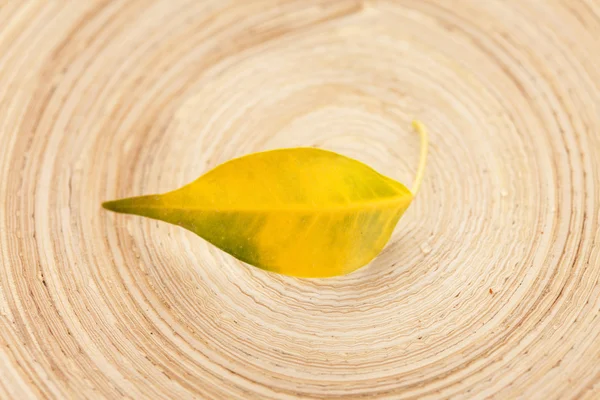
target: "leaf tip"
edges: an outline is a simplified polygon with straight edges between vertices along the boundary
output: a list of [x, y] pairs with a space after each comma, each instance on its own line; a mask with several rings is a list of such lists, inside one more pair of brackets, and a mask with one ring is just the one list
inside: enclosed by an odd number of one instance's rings
[[161, 197], [158, 195], [145, 195], [147, 196], [142, 196], [126, 198], [103, 202], [102, 207], [107, 210], [119, 213], [132, 214], [144, 216], [150, 216], [154, 215], [156, 210], [162, 206]]
[[106, 201], [101, 204], [103, 208], [110, 211], [117, 212], [121, 211], [120, 201], [118, 200], [114, 200], [112, 201]]

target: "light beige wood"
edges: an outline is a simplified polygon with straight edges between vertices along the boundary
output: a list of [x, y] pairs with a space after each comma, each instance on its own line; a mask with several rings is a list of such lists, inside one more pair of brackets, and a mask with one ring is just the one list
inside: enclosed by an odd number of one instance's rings
[[[84, 1], [13, 0], [0, 5], [0, 399], [326, 398], [463, 399], [599, 399], [600, 390], [600, 4], [597, 0], [457, 1], [438, 0]], [[432, 153], [421, 192], [397, 228], [387, 248], [372, 264], [348, 276], [323, 280], [301, 280], [275, 275], [242, 264], [183, 229], [146, 219], [112, 214], [99, 207], [105, 199], [173, 190], [227, 159], [254, 151], [291, 146], [317, 146], [352, 156], [409, 185], [417, 167], [419, 142], [409, 123], [416, 116], [430, 128]]]

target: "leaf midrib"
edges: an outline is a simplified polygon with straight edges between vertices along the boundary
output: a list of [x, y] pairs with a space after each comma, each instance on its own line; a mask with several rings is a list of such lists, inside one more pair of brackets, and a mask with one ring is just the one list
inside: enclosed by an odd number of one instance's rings
[[312, 212], [316, 211], [323, 212], [339, 212], [369, 209], [386, 208], [392, 206], [410, 203], [412, 196], [403, 195], [397, 197], [381, 200], [365, 202], [340, 204], [335, 206], [323, 207], [316, 205], [313, 207], [295, 207], [294, 203], [284, 207], [261, 207], [239, 208], [198, 207], [166, 206], [155, 204], [139, 204], [123, 205], [118, 208], [125, 209], [141, 209], [168, 210], [193, 211], [220, 212], [275, 212], [279, 211], [294, 212]]

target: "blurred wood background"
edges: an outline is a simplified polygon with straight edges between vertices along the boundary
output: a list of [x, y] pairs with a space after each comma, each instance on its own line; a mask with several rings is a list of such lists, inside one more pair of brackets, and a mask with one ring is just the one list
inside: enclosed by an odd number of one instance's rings
[[[599, 399], [600, 393], [600, 3], [595, 0], [372, 0], [166, 0], [78, 1], [0, 1], [0, 399], [135, 399], [450, 398]], [[288, 278], [246, 266], [186, 231], [163, 223], [104, 212], [99, 205], [103, 200], [175, 189], [222, 162], [250, 152], [281, 147], [316, 146], [352, 156], [401, 181], [410, 184], [418, 162], [418, 140], [409, 124], [417, 116], [431, 131], [431, 155], [423, 187], [383, 253], [370, 265], [342, 278], [317, 280]]]

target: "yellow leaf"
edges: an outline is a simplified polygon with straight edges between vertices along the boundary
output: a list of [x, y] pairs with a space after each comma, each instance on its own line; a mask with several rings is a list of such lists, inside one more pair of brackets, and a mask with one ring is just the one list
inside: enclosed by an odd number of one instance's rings
[[380, 252], [388, 241], [399, 219], [410, 204], [420, 185], [423, 176], [427, 151], [427, 134], [423, 125], [416, 120], [412, 125], [421, 135], [421, 159], [412, 192], [400, 183], [382, 175], [359, 161], [328, 151], [311, 148], [290, 148], [250, 154], [224, 163], [187, 185], [168, 193], [129, 198], [103, 203], [103, 207], [116, 212], [140, 215], [178, 225], [195, 233], [214, 245], [242, 261], [269, 271], [300, 277], [325, 277], [347, 274], [368, 263]]

